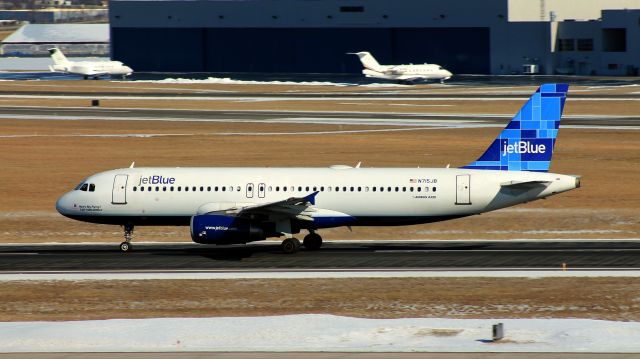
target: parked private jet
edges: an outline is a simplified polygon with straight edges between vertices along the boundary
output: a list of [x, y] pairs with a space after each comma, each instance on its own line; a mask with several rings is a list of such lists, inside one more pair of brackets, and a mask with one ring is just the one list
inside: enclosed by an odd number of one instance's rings
[[270, 237], [283, 237], [282, 250], [286, 253], [296, 253], [301, 243], [293, 236], [303, 231], [309, 231], [302, 242], [307, 251], [321, 248], [322, 238], [316, 231], [325, 228], [344, 226], [389, 226], [427, 223], [469, 216], [544, 198], [580, 187], [580, 176], [548, 173], [568, 88], [567, 84], [544, 84], [537, 90], [478, 160], [459, 168], [366, 168], [337, 165], [326, 168], [144, 168], [129, 167], [93, 174], [58, 199], [55, 207], [62, 215], [81, 221], [124, 226], [124, 239], [119, 248], [125, 252], [132, 249], [131, 242], [134, 226], [157, 225], [189, 225], [192, 241], [204, 244], [234, 244], [263, 240]]
[[369, 52], [363, 51], [364, 52], [348, 53], [358, 56], [364, 68], [362, 72], [367, 77], [384, 79], [397, 81], [403, 83], [413, 83], [417, 81], [422, 81], [437, 80], [443, 82], [451, 77], [452, 73], [445, 69], [441, 66], [436, 64], [430, 64], [388, 65], [380, 65], [374, 57]]
[[133, 70], [119, 61], [69, 61], [59, 48], [53, 48], [49, 49], [54, 65], [49, 66], [50, 72], [59, 72], [82, 75], [86, 79], [92, 77], [96, 79], [100, 76], [109, 75], [115, 75], [122, 76], [123, 78], [132, 74]]

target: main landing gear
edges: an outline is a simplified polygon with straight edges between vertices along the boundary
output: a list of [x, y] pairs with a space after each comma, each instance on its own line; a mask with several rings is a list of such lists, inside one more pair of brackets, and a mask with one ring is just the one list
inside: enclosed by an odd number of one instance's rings
[[312, 231], [309, 234], [304, 237], [303, 243], [304, 247], [308, 250], [318, 250], [322, 245], [322, 237], [318, 234]]
[[[318, 234], [312, 231], [304, 237], [303, 244], [305, 248], [310, 251], [317, 250], [322, 246], [322, 237]], [[297, 239], [292, 237], [284, 239], [281, 245], [282, 251], [286, 254], [292, 254], [297, 253], [300, 247], [300, 241]]]
[[120, 244], [120, 250], [123, 252], [129, 252], [133, 249], [131, 243], [130, 243], [133, 238], [133, 236], [134, 226], [130, 224], [125, 224], [124, 227], [124, 237], [125, 241]]
[[286, 254], [293, 254], [298, 252], [300, 245], [300, 241], [297, 239], [293, 237], [289, 238], [287, 238], [282, 241], [281, 247], [282, 251]]

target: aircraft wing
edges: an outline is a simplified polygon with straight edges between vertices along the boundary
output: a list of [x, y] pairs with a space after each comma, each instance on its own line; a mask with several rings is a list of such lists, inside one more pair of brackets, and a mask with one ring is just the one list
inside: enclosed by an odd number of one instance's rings
[[88, 71], [80, 73], [83, 75], [90, 76], [102, 76], [107, 75], [110, 73], [106, 71], [96, 71], [90, 70]]
[[401, 68], [397, 67], [391, 67], [387, 69], [383, 72], [386, 74], [396, 75], [404, 73], [404, 72]]
[[232, 205], [227, 208], [205, 212], [208, 214], [220, 214], [243, 217], [247, 217], [255, 215], [280, 215], [286, 217], [292, 217], [301, 220], [313, 221], [313, 219], [309, 214], [315, 210], [311, 208], [315, 203], [315, 198], [319, 191], [316, 191], [304, 197], [292, 197], [285, 200], [259, 204], [240, 204]]

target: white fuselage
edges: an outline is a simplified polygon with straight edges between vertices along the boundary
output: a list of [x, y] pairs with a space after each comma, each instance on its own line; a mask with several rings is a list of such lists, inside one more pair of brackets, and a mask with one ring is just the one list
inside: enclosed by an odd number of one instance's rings
[[[576, 188], [580, 182], [573, 176], [539, 172], [476, 170], [445, 168], [353, 168], [346, 166], [334, 166], [334, 168], [127, 168], [108, 171], [93, 175], [82, 182], [95, 186], [93, 191], [73, 190], [59, 198], [56, 206], [59, 212], [71, 218], [98, 223], [149, 225], [164, 224], [188, 225], [191, 217], [197, 214], [305, 196], [317, 191], [315, 202], [308, 214], [316, 222], [315, 228], [338, 226], [341, 222], [321, 221], [329, 217], [334, 218], [349, 217], [354, 220], [348, 225], [397, 225], [430, 222], [482, 213], [542, 198]], [[539, 180], [545, 185], [516, 190], [504, 184]]]
[[372, 68], [364, 68], [363, 73], [368, 77], [404, 81], [431, 80], [448, 80], [452, 75], [452, 73], [436, 64], [422, 64], [420, 65], [381, 65], [374, 69]]
[[86, 76], [114, 75], [123, 76], [128, 76], [132, 74], [133, 70], [119, 61], [98, 61], [94, 62], [88, 61], [67, 61], [67, 62], [55, 64], [50, 67], [53, 72], [61, 72]]

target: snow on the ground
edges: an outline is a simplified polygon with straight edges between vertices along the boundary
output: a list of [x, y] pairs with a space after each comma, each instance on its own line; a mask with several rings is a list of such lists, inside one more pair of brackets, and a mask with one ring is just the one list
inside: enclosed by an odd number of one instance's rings
[[329, 269], [287, 270], [215, 270], [133, 271], [52, 271], [6, 272], [0, 273], [0, 282], [19, 281], [88, 281], [111, 280], [205, 280], [274, 279], [300, 279], [319, 278], [326, 279], [349, 278], [533, 278], [537, 279], [542, 278], [610, 277], [625, 278], [640, 278], [640, 271], [633, 268], [609, 270], [580, 268], [574, 271], [569, 264], [568, 269], [564, 272], [559, 265], [556, 269], [524, 268], [469, 268], [461, 269], [439, 268], [423, 270], [397, 270], [345, 269], [333, 270]]
[[[354, 86], [358, 84], [338, 82], [322, 81], [267, 81], [245, 80], [238, 80], [227, 78], [209, 77], [205, 79], [173, 78], [167, 78], [160, 80], [140, 80], [128, 81], [126, 82], [149, 83], [174, 84], [241, 84], [264, 85], [291, 85], [314, 86]], [[407, 85], [392, 83], [371, 83], [358, 86], [369, 87], [406, 87]]]
[[[60, 322], [0, 322], [0, 346], [3, 352], [153, 352], [180, 351], [311, 351], [422, 352], [640, 352], [640, 323], [604, 321], [580, 319], [444, 319], [422, 318], [398, 319], [367, 319], [343, 317], [328, 315], [291, 315], [268, 317], [174, 318]], [[492, 324], [504, 322], [505, 336], [502, 341], [491, 342]]]

